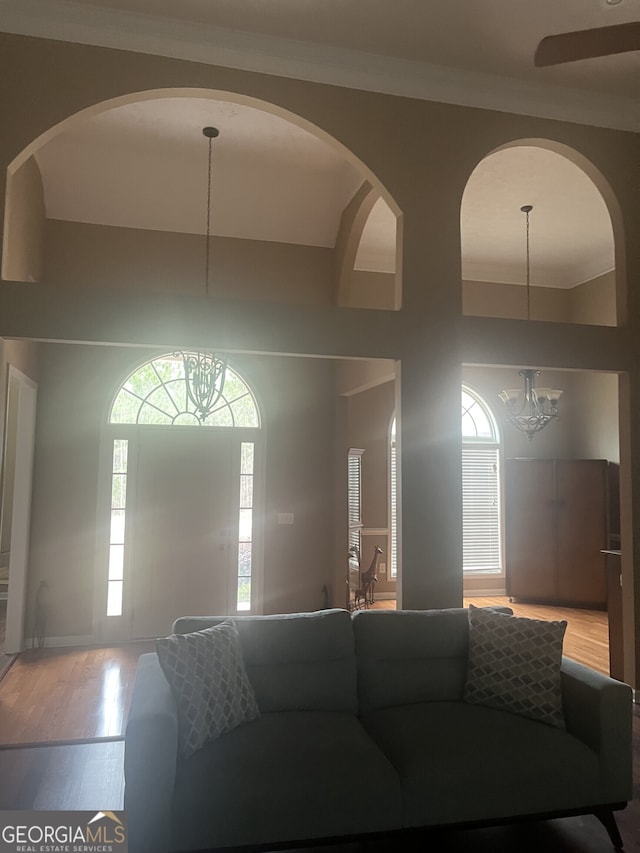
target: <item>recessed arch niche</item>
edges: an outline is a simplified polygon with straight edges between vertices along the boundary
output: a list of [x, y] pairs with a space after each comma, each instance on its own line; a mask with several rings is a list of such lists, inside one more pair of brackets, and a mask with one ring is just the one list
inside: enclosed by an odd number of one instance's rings
[[[595, 325], [614, 326], [620, 324], [623, 304], [624, 260], [617, 203], [605, 180], [585, 158], [565, 146], [543, 140], [530, 139], [511, 143], [491, 152], [478, 163], [466, 184], [461, 205], [461, 239], [463, 294], [463, 313], [468, 315]], [[527, 308], [526, 279], [526, 216], [521, 210], [522, 205], [532, 205], [530, 216], [530, 302]]]
[[330, 304], [338, 299], [343, 244], [349, 240], [351, 224], [345, 212], [364, 184], [371, 188], [394, 222], [399, 216], [397, 205], [370, 169], [324, 130], [275, 105], [227, 92], [188, 89], [164, 90], [138, 93], [98, 104], [66, 119], [24, 148], [8, 168], [3, 279], [46, 282], [55, 285], [203, 294], [204, 235], [206, 227], [207, 146], [201, 128], [212, 124], [220, 129], [213, 156], [211, 226], [214, 294], [309, 304]]

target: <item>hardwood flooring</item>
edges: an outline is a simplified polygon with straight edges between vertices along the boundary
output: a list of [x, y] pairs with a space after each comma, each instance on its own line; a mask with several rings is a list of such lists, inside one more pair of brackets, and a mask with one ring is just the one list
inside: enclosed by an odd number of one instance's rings
[[121, 810], [123, 806], [124, 784], [123, 774], [124, 742], [111, 742], [65, 745], [61, 744], [14, 749], [0, 748], [0, 810]]
[[30, 744], [43, 742], [78, 741], [122, 737], [127, 718], [136, 666], [140, 654], [153, 648], [152, 643], [137, 643], [112, 647], [35, 649], [20, 654], [0, 683], [0, 745]]

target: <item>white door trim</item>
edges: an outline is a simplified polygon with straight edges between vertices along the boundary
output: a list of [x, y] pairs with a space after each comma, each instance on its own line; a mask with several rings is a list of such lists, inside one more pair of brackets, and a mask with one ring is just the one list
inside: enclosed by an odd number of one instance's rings
[[[5, 652], [11, 654], [21, 652], [24, 646], [25, 613], [29, 563], [29, 546], [36, 412], [37, 384], [12, 365], [8, 364], [7, 395], [5, 418], [4, 471], [9, 453], [13, 452], [15, 459], [15, 469], [12, 486], [12, 507], [11, 538], [5, 646]], [[16, 417], [15, 434], [10, 428], [10, 418]], [[5, 481], [3, 494], [7, 494], [7, 485]]]

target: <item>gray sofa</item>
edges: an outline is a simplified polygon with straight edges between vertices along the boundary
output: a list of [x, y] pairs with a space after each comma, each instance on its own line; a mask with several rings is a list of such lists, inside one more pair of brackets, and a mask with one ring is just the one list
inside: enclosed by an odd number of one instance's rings
[[[310, 614], [237, 618], [246, 670], [259, 704], [261, 716], [226, 733], [185, 760], [178, 759], [176, 703], [155, 654], [140, 657], [125, 739], [125, 797], [131, 853], [153, 853], [249, 846], [303, 846], [331, 838], [344, 839], [425, 827], [502, 822], [516, 817], [597, 813], [615, 840], [613, 813], [631, 798], [631, 693], [629, 687], [565, 658], [561, 675], [566, 730], [502, 711], [462, 701], [467, 665], [469, 631], [466, 609], [424, 611], [322, 611]], [[174, 633], [188, 633], [219, 623], [220, 619], [184, 618], [175, 623]]]

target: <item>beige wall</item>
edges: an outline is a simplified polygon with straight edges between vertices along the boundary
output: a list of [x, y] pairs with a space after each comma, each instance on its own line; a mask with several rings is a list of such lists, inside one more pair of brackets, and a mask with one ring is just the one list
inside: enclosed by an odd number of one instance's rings
[[7, 186], [5, 228], [5, 239], [8, 249], [3, 255], [2, 275], [5, 279], [28, 282], [41, 280], [42, 276], [45, 209], [42, 179], [39, 168], [34, 157], [30, 157], [9, 178]]
[[[131, 292], [170, 292], [201, 296], [205, 291], [205, 236], [47, 220], [45, 234], [44, 281], [57, 287], [107, 288], [125, 289]], [[307, 304], [327, 304], [333, 299], [333, 252], [329, 249], [270, 242], [225, 238], [211, 238], [211, 269], [209, 289], [211, 295], [232, 296], [239, 299], [256, 299]]]
[[568, 318], [570, 322], [577, 323], [616, 326], [616, 280], [615, 271], [611, 271], [574, 288], [569, 291], [570, 302]]
[[[517, 319], [527, 319], [527, 300], [526, 287], [517, 285], [489, 282], [463, 281], [463, 312], [468, 315]], [[567, 322], [569, 318], [569, 291], [560, 289], [537, 287], [530, 287], [530, 316], [532, 320], [547, 320], [553, 322]]]
[[358, 270], [353, 270], [351, 274], [351, 280], [349, 306], [357, 307], [376, 308], [390, 310], [394, 309], [396, 297], [395, 293], [396, 285], [396, 279], [395, 274]]
[[[621, 473], [627, 505], [623, 517], [623, 579], [625, 595], [625, 639], [630, 680], [637, 680], [634, 656], [640, 618], [640, 321], [640, 203], [632, 180], [640, 154], [638, 135], [596, 127], [358, 91], [159, 57], [0, 34], [0, 72], [6, 80], [20, 80], [20, 87], [3, 87], [0, 104], [4, 121], [0, 144], [0, 197], [8, 168], [39, 136], [77, 112], [103, 101], [155, 89], [181, 87], [262, 100], [321, 129], [361, 164], [363, 176], [384, 188], [402, 213], [402, 308], [398, 311], [341, 308], [333, 304], [285, 305], [236, 299], [217, 301], [166, 292], [142, 299], [135, 292], [53, 286], [23, 286], [4, 282], [0, 288], [0, 337], [124, 343], [132, 345], [203, 345], [265, 353], [284, 352], [319, 356], [393, 359], [401, 363], [397, 387], [401, 409], [403, 516], [403, 605], [413, 608], [458, 605], [462, 596], [459, 401], [462, 362], [509, 366], [530, 364], [577, 370], [618, 371], [625, 374], [620, 428], [628, 438], [621, 444]], [[517, 141], [536, 142], [571, 155], [597, 183], [610, 207], [616, 244], [616, 267], [623, 278], [618, 291], [620, 327], [608, 327], [463, 315], [460, 261], [460, 203], [467, 179], [479, 161], [496, 148]], [[56, 529], [33, 534], [41, 553], [56, 547]], [[315, 572], [304, 603], [315, 596]], [[46, 457], [45, 425], [38, 434]], [[393, 126], [393, 134], [379, 134], [380, 126]], [[69, 576], [69, 588], [75, 569], [58, 569]]]

